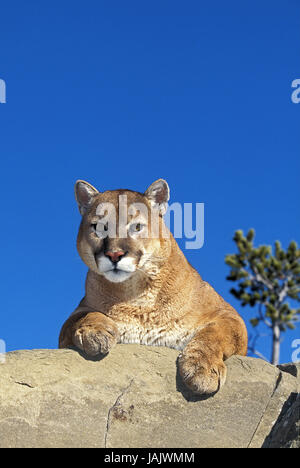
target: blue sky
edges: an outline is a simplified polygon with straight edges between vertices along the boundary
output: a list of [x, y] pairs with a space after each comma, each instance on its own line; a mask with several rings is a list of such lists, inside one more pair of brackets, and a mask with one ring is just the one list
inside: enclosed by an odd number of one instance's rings
[[[291, 239], [299, 240], [299, 106], [291, 102], [292, 81], [300, 77], [299, 58], [300, 3], [295, 0], [189, 2], [175, 1], [79, 1], [25, 2], [11, 0], [1, 6], [0, 29], [0, 76], [7, 84], [7, 104], [0, 104], [0, 132], [2, 221], [1, 238], [1, 307], [0, 338], [5, 339], [8, 350], [24, 348], [56, 348], [59, 328], [83, 296], [86, 268], [79, 258], [75, 245], [80, 217], [73, 197], [73, 186], [76, 179], [86, 179], [100, 190], [123, 187], [143, 191], [158, 177], [166, 178], [171, 188], [171, 202], [205, 202], [205, 243], [201, 251], [186, 250], [187, 257], [205, 279], [248, 320], [253, 313], [241, 308], [228, 291], [233, 285], [225, 280], [229, 268], [224, 264], [224, 255], [235, 251], [232, 237], [235, 230], [255, 227], [258, 243], [272, 244], [278, 238], [285, 248]], [[291, 343], [300, 334], [299, 329], [286, 335], [282, 348], [282, 361], [290, 361], [292, 352]], [[266, 339], [259, 343], [260, 350], [269, 356], [270, 342]]]

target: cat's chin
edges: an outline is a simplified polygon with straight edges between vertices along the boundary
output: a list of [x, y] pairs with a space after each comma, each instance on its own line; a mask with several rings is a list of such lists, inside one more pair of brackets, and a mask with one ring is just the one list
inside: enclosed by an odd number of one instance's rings
[[116, 269], [114, 270], [112, 270], [105, 272], [100, 273], [109, 281], [113, 283], [118, 283], [123, 282], [127, 280], [132, 276], [132, 272], [127, 272], [122, 270]]

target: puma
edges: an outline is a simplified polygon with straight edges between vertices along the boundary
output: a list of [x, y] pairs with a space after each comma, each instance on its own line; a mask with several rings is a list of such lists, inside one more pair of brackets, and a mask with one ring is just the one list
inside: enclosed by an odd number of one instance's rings
[[[59, 339], [59, 348], [77, 347], [90, 356], [108, 353], [116, 343], [137, 343], [145, 345], [164, 346], [180, 350], [178, 361], [179, 372], [186, 386], [194, 392], [200, 394], [213, 394], [221, 388], [226, 379], [226, 359], [235, 354], [247, 355], [247, 332], [244, 322], [237, 312], [215, 292], [213, 288], [201, 278], [197, 271], [189, 264], [174, 238], [167, 229], [163, 219], [169, 199], [169, 188], [166, 181], [159, 179], [150, 186], [144, 194], [129, 190], [117, 190], [100, 192], [87, 182], [78, 180], [75, 186], [75, 195], [82, 218], [77, 241], [78, 252], [89, 269], [86, 281], [86, 293], [78, 307], [62, 326]], [[122, 230], [120, 226], [120, 199], [128, 209], [123, 221]], [[153, 212], [157, 215], [156, 235], [152, 235], [154, 222]], [[131, 205], [146, 208], [130, 210]], [[112, 206], [115, 210], [107, 210], [106, 206]]]

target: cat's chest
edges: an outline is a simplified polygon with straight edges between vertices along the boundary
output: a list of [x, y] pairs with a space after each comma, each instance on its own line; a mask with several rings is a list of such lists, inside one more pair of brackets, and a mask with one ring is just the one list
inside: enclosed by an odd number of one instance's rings
[[184, 329], [176, 324], [161, 325], [146, 323], [141, 323], [137, 320], [133, 321], [129, 321], [126, 323], [116, 321], [117, 326], [120, 333], [120, 342], [126, 344], [124, 343], [140, 344], [152, 346], [164, 346], [180, 350], [182, 350], [190, 339], [191, 337], [191, 332]]
[[110, 308], [107, 315], [111, 317], [117, 325], [120, 335], [120, 342], [125, 343], [140, 344], [154, 346], [164, 346], [180, 350], [183, 349], [192, 336], [194, 331], [188, 330], [182, 320], [173, 312], [171, 308], [156, 301], [154, 297], [150, 297], [146, 300], [142, 298], [135, 298], [134, 302], [118, 303]]

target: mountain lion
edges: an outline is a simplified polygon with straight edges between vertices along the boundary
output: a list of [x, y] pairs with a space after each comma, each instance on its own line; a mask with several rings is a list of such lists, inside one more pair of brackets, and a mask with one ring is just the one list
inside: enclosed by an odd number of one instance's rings
[[186, 386], [197, 394], [212, 394], [219, 390], [226, 380], [226, 368], [224, 361], [234, 354], [247, 355], [247, 332], [243, 320], [233, 308], [220, 297], [189, 263], [165, 224], [163, 219], [169, 198], [169, 188], [166, 181], [159, 179], [150, 186], [144, 194], [128, 190], [118, 190], [99, 192], [87, 182], [76, 181], [75, 194], [82, 218], [77, 241], [78, 252], [89, 269], [86, 281], [86, 294], [77, 308], [64, 324], [60, 333], [59, 348], [76, 346], [91, 356], [108, 352], [117, 343], [133, 343], [174, 348], [181, 351], [178, 360], [179, 372]]

